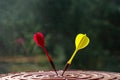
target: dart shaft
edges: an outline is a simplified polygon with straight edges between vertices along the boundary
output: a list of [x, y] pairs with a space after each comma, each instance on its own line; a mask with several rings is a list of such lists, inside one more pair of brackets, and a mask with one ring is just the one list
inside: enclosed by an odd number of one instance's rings
[[57, 75], [59, 74], [57, 72], [54, 64], [53, 61], [50, 61], [50, 63], [56, 74]]
[[67, 63], [63, 71], [62, 76], [63, 76], [65, 72], [68, 68], [68, 67], [71, 65]]
[[69, 67], [72, 62], [72, 61], [76, 54], [77, 50], [75, 50], [73, 54], [65, 66], [64, 70], [63, 71], [62, 76], [63, 76], [65, 72]]
[[73, 59], [75, 56], [77, 52], [77, 50], [75, 50], [73, 54], [67, 63], [70, 64], [71, 64]]
[[44, 46], [43, 49], [50, 63], [50, 61], [52, 61], [51, 57], [49, 56], [48, 52]]
[[47, 48], [43, 48], [44, 51], [48, 59], [48, 60], [50, 63], [52, 67], [56, 74], [57, 76], [58, 74], [56, 70], [55, 66], [50, 56], [49, 55], [47, 50], [45, 49]]

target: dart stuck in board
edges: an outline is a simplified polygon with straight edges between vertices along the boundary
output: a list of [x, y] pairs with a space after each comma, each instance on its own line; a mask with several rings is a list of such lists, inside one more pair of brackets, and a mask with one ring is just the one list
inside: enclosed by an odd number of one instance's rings
[[56, 74], [57, 76], [58, 74], [56, 70], [55, 66], [49, 54], [48, 53], [47, 49], [45, 48], [44, 35], [40, 32], [36, 32], [38, 33], [34, 34], [34, 40], [37, 45], [42, 48], [45, 53], [47, 58], [48, 58], [48, 60], [50, 63], [52, 67]]
[[79, 50], [84, 48], [88, 45], [90, 41], [88, 37], [87, 38], [86, 34], [81, 34], [81, 33], [77, 35], [75, 39], [75, 47], [76, 47], [74, 52], [69, 60], [65, 66], [64, 70], [63, 71], [62, 76], [63, 76], [65, 72], [69, 67], [71, 64], [73, 59], [78, 51]]

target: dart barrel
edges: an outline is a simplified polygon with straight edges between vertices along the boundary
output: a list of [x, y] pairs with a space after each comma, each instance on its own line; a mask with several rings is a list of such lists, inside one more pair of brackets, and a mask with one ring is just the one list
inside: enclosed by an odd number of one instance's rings
[[30, 72], [25, 72], [15, 73], [1, 74], [0, 76], [0, 80], [120, 80], [120, 73], [110, 72], [94, 71], [86, 71], [76, 70], [70, 71], [66, 71], [64, 75], [62, 77], [61, 75], [63, 71], [61, 70], [59, 71], [57, 71], [59, 75], [57, 76], [54, 71], [46, 71]]

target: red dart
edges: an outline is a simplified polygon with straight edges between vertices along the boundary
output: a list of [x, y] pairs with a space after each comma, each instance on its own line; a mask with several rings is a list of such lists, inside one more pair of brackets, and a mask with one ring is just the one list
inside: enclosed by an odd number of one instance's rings
[[36, 32], [38, 33], [34, 34], [34, 40], [38, 46], [42, 48], [46, 55], [48, 59], [48, 60], [50, 63], [56, 74], [58, 75], [57, 71], [56, 70], [55, 66], [51, 58], [48, 53], [47, 49], [45, 48], [44, 35], [40, 32]]

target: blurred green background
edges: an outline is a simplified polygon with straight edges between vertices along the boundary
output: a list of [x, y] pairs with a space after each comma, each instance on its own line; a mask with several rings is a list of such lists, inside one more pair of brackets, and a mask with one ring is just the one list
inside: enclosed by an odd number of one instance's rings
[[120, 0], [0, 0], [0, 73], [16, 72], [27, 71], [50, 70], [52, 69], [50, 64], [49, 64], [45, 55], [44, 54], [42, 49], [37, 46], [36, 45], [33, 40], [33, 35], [37, 32], [41, 32], [45, 35], [45, 39], [46, 47], [54, 62], [57, 69], [57, 70], [65, 68], [63, 67], [71, 56], [75, 48], [74, 39], [75, 41], [75, 36], [79, 33], [85, 33], [90, 39], [90, 43], [86, 48], [79, 51], [75, 57], [71, 66], [70, 65], [70, 69], [93, 70], [107, 71], [120, 72]]

